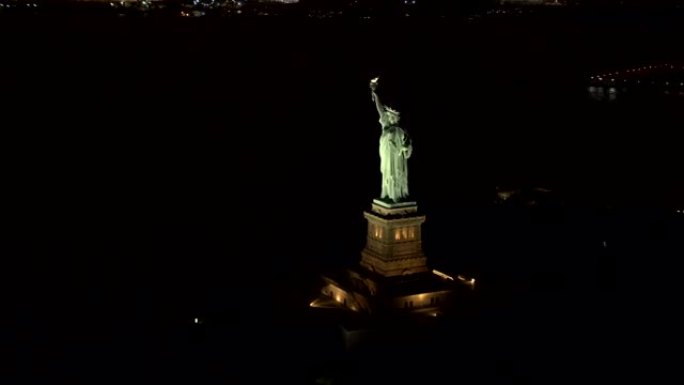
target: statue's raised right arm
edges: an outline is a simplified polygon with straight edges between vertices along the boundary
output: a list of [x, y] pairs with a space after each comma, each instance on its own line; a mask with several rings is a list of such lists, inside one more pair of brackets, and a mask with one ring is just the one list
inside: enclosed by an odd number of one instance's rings
[[372, 99], [374, 102], [379, 115], [382, 119], [382, 117], [385, 111], [385, 106], [381, 103], [379, 98], [376, 92], [378, 86], [378, 82], [379, 78], [377, 77], [370, 81], [370, 86], [372, 95]]

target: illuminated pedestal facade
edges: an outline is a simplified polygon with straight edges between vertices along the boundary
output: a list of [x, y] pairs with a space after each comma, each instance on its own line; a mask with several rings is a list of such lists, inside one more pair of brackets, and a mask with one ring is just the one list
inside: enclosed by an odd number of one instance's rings
[[364, 213], [368, 226], [366, 247], [361, 252], [360, 266], [324, 276], [325, 285], [321, 291], [321, 296], [311, 303], [311, 307], [342, 307], [350, 310], [370, 313], [386, 311], [400, 311], [437, 316], [452, 295], [455, 283], [453, 278], [441, 273], [435, 274], [427, 267], [427, 259], [422, 250], [421, 227], [426, 218], [418, 212], [416, 202], [407, 202], [396, 204], [390, 204], [374, 199], [370, 210]]
[[415, 202], [410, 202], [398, 204], [387, 204], [378, 200], [374, 200], [371, 211], [363, 213], [368, 222], [367, 244], [362, 253], [361, 266], [386, 277], [419, 273], [428, 271], [425, 257], [422, 250], [421, 233], [421, 225], [425, 220], [425, 216], [419, 215], [417, 211], [417, 206]]

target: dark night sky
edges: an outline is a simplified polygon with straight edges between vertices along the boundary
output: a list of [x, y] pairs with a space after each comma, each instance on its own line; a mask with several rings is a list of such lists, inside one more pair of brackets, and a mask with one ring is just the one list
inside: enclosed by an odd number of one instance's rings
[[[498, 183], [524, 183], [557, 186], [576, 196], [590, 199], [609, 189], [613, 199], [635, 199], [672, 183], [678, 161], [668, 111], [596, 108], [585, 101], [585, 78], [596, 71], [678, 58], [680, 53], [671, 49], [681, 31], [659, 21], [622, 19], [610, 23], [586, 17], [567, 21], [503, 21], [500, 25], [474, 24], [388, 22], [378, 26], [352, 22], [308, 23], [280, 21], [240, 22], [236, 25], [190, 21], [173, 24], [161, 20], [13, 21], [3, 28], [22, 37], [8, 44], [2, 70], [8, 75], [3, 88], [6, 110], [19, 118], [15, 125], [26, 151], [16, 150], [29, 159], [21, 164], [55, 177], [52, 167], [59, 167], [65, 178], [91, 176], [120, 187], [147, 186], [143, 191], [200, 193], [194, 183], [220, 184], [221, 175], [252, 177], [243, 165], [265, 171], [275, 158], [286, 169], [274, 178], [300, 178], [289, 191], [295, 198], [319, 184], [317, 193], [346, 195], [359, 190], [358, 177], [374, 181], [375, 144], [378, 126], [364, 86], [369, 76], [382, 75], [388, 101], [403, 112], [404, 122], [418, 141], [416, 167], [426, 167], [413, 175], [426, 179], [415, 185], [440, 194], [462, 194], [470, 200]], [[345, 180], [320, 185], [306, 165], [313, 159], [320, 159]], [[459, 179], [457, 192], [445, 190], [443, 180], [430, 174], [436, 169], [452, 171]], [[165, 188], [165, 183], [182, 183], [182, 188]], [[255, 183], [272, 184], [265, 177]]]
[[[378, 191], [377, 144], [379, 125], [367, 91], [367, 80], [380, 74], [388, 103], [399, 109], [417, 147], [411, 165], [412, 188], [430, 218], [428, 248], [444, 263], [494, 276], [508, 269], [526, 271], [560, 249], [565, 251], [542, 267], [571, 278], [559, 289], [565, 302], [580, 308], [571, 292], [600, 273], [581, 273], [597, 267], [584, 248], [602, 238], [608, 228], [633, 241], [620, 249], [653, 253], [653, 266], [663, 263], [674, 251], [648, 243], [647, 208], [662, 206], [681, 186], [675, 112], [647, 105], [641, 109], [597, 106], [586, 101], [584, 78], [598, 70], [681, 58], [681, 24], [668, 19], [581, 17], [550, 20], [520, 19], [466, 25], [460, 22], [424, 20], [364, 23], [348, 21], [245, 20], [234, 22], [191, 20], [82, 18], [9, 18], [0, 22], [0, 35], [16, 37], [3, 44], [2, 89], [4, 180], [8, 213], [5, 260], [11, 312], [9, 339], [19, 347], [29, 338], [28, 357], [53, 338], [68, 368], [92, 348], [106, 356], [107, 345], [125, 353], [130, 345], [140, 347], [124, 366], [143, 367], [143, 354], [157, 355], [163, 336], [192, 340], [172, 325], [197, 313], [225, 313], [230, 327], [257, 335], [255, 329], [283, 321], [289, 293], [308, 290], [299, 278], [313, 276], [319, 266], [354, 258], [363, 241], [362, 211]], [[543, 240], [529, 258], [513, 264], [520, 241], [508, 232], [517, 222], [503, 222], [486, 208], [497, 184], [547, 186], [558, 190], [575, 210], [566, 216], [567, 226], [537, 227], [525, 236]], [[237, 342], [247, 362], [264, 347], [268, 363], [287, 348], [268, 349], [268, 334], [288, 339], [275, 331], [252, 340], [243, 336]], [[625, 215], [597, 220], [588, 211], [607, 202], [628, 207]], [[157, 356], [149, 372], [164, 367], [164, 355]], [[91, 377], [108, 365], [93, 359]], [[535, 333], [538, 349], [552, 349]], [[521, 343], [510, 329], [507, 344]], [[589, 306], [600, 310], [600, 295]], [[588, 295], [601, 289], [592, 281]], [[37, 362], [52, 362], [47, 352]], [[171, 358], [183, 361], [186, 352]]]

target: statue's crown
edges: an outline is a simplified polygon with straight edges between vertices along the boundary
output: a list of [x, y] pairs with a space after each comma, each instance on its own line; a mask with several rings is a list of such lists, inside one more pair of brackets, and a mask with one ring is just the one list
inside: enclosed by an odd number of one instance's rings
[[385, 111], [392, 114], [397, 115], [397, 116], [400, 115], [400, 112], [389, 107], [385, 106]]

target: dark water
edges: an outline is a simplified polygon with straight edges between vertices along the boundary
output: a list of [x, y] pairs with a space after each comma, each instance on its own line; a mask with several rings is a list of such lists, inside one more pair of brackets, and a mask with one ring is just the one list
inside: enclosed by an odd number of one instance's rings
[[[411, 164], [412, 190], [428, 217], [424, 239], [429, 256], [447, 268], [484, 277], [494, 294], [478, 319], [444, 327], [446, 347], [434, 343], [416, 364], [437, 368], [425, 377], [387, 377], [417, 382], [465, 376], [473, 381], [560, 382], [576, 360], [567, 352], [582, 345], [593, 352], [576, 370], [586, 374], [594, 366], [609, 378], [613, 373], [604, 359], [615, 354], [612, 306], [617, 288], [617, 258], [648, 272], [676, 253], [680, 229], [667, 210], [681, 190], [674, 110], [651, 108], [639, 110], [590, 104], [585, 97], [585, 77], [601, 69], [680, 59], [681, 23], [670, 19], [577, 17], [545, 19], [523, 18], [473, 23], [428, 19], [377, 22], [277, 20], [212, 21], [153, 19], [67, 18], [3, 19], [2, 103], [8, 220], [4, 256], [6, 315], [2, 332], [18, 375], [98, 383], [136, 378], [154, 382], [171, 379], [217, 383], [292, 379], [303, 382], [326, 373], [355, 382], [380, 380], [384, 374], [335, 350], [335, 331], [304, 316], [319, 269], [354, 261], [364, 239], [362, 212], [378, 190], [377, 145], [379, 127], [367, 90], [368, 79], [379, 74], [388, 104], [402, 111], [404, 125], [414, 137], [416, 152]], [[539, 218], [522, 209], [498, 210], [490, 207], [495, 185], [545, 186], [559, 191], [569, 208]], [[463, 339], [479, 348], [471, 355], [457, 345]], [[191, 324], [196, 315], [207, 321], [198, 328]], [[608, 203], [620, 209], [596, 211]], [[612, 251], [600, 248], [607, 238]]]

